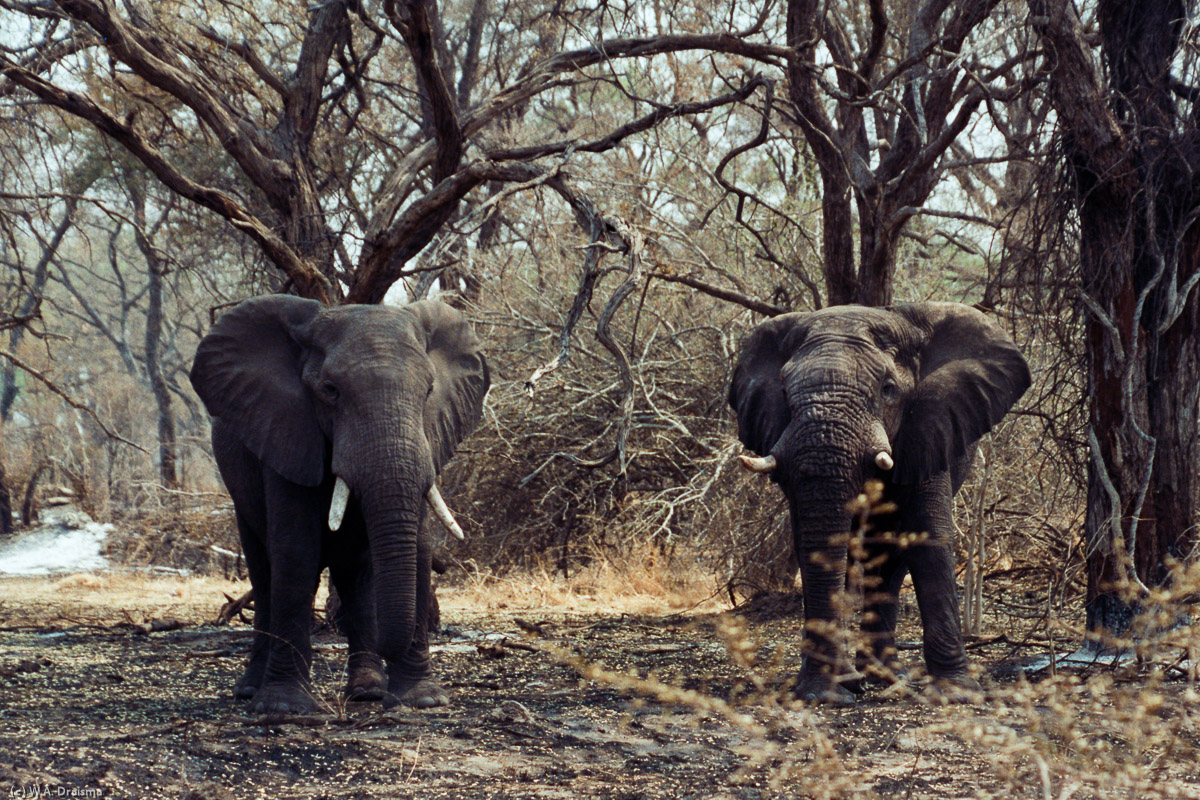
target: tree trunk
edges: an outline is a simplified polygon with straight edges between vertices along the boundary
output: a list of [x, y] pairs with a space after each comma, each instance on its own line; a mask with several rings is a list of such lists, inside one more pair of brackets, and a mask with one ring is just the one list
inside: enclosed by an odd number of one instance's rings
[[146, 197], [137, 175], [128, 180], [128, 189], [133, 202], [135, 225], [135, 241], [146, 262], [147, 282], [147, 306], [144, 339], [144, 356], [146, 375], [156, 406], [160, 482], [167, 489], [178, 488], [176, 458], [176, 427], [170, 392], [161, 364], [163, 317], [163, 279], [167, 269], [152, 239], [170, 214], [170, 207], [164, 210], [156, 223], [148, 229], [145, 211]]
[[50, 469], [50, 464], [43, 460], [35, 468], [26, 486], [21, 511], [21, 524], [26, 528], [32, 527], [37, 521], [36, 493], [39, 482], [43, 474]]
[[1169, 583], [1169, 560], [1189, 553], [1195, 540], [1197, 433], [1200, 397], [1195, 378], [1200, 362], [1200, 344], [1197, 340], [1196, 248], [1197, 236], [1192, 225], [1200, 197], [1189, 178], [1199, 158], [1195, 120], [1176, 107], [1170, 67], [1177, 59], [1184, 8], [1174, 0], [1148, 0], [1135, 6], [1115, 1], [1100, 3], [1101, 54], [1106, 70], [1087, 44], [1073, 6], [1064, 0], [1029, 1], [1033, 27], [1054, 58], [1050, 68], [1049, 94], [1065, 131], [1063, 138], [1080, 221], [1080, 298], [1086, 319], [1084, 357], [1087, 374], [1088, 431], [1091, 448], [1085, 533], [1087, 548], [1087, 623], [1093, 642], [1126, 632], [1152, 588]]
[[9, 488], [7, 475], [2, 462], [0, 462], [0, 535], [7, 536], [11, 535], [14, 527], [13, 525], [11, 492]]
[[170, 392], [162, 370], [160, 361], [163, 318], [162, 309], [162, 292], [163, 276], [160, 265], [156, 259], [148, 265], [148, 304], [145, 337], [145, 352], [146, 368], [157, 410], [160, 480], [163, 486], [169, 489], [177, 488], [178, 482], [176, 463], [176, 430]]
[[[49, 267], [73, 221], [78, 198], [74, 195], [66, 197], [65, 211], [43, 251], [34, 269], [32, 282], [26, 289], [18, 310], [18, 317], [29, 317], [37, 310], [49, 273]], [[11, 363], [6, 363], [0, 381], [0, 419], [8, 422], [11, 418], [12, 408], [18, 394], [17, 377], [17, 368]], [[9, 335], [9, 351], [16, 355], [25, 332], [24, 325], [16, 325]]]

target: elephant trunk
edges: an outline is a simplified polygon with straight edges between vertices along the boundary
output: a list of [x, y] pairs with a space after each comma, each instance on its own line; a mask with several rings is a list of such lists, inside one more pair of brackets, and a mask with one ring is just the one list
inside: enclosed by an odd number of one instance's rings
[[881, 448], [877, 433], [866, 415], [856, 418], [831, 407], [811, 405], [800, 410], [775, 449], [781, 486], [788, 499], [796, 553], [800, 568], [805, 605], [805, 672], [838, 675], [852, 673], [842, 638], [847, 627], [843, 624], [847, 601], [844, 594], [852, 516], [847, 504], [860, 492]]
[[800, 569], [805, 605], [805, 670], [843, 674], [850, 671], [846, 657], [847, 650], [842, 641], [847, 600], [845, 593], [851, 515], [845, 506], [852, 495], [853, 484], [847, 481], [828, 479], [805, 479], [787, 487], [796, 554]]
[[398, 662], [409, 656], [417, 637], [423, 634], [421, 605], [428, 604], [430, 550], [421, 537], [421, 528], [427, 504], [426, 495], [434, 481], [432, 457], [421, 431], [368, 430], [364, 428], [347, 432], [334, 440], [342, 444], [333, 454], [333, 472], [348, 484], [359, 504], [365, 524], [373, 576], [379, 654], [390, 662]]
[[362, 508], [367, 530], [374, 580], [379, 653], [390, 662], [399, 661], [409, 653], [417, 631], [419, 583], [422, 573], [428, 581], [428, 571], [420, 568], [421, 559], [430, 557], [420, 545], [420, 531], [425, 505], [422, 488], [396, 479], [383, 486], [365, 487], [362, 493]]

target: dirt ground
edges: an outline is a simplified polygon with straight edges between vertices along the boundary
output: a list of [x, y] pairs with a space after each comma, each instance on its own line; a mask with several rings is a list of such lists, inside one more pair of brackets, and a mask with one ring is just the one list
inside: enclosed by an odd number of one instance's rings
[[[329, 714], [283, 721], [249, 717], [230, 695], [251, 640], [247, 624], [211, 625], [224, 597], [246, 586], [206, 580], [77, 577], [0, 579], [0, 796], [238, 798], [754, 798], [792, 796], [934, 798], [987, 797], [1076, 798], [1110, 796], [1104, 781], [1088, 779], [1089, 764], [1134, 765], [1137, 776], [1113, 780], [1111, 797], [1200, 797], [1198, 700], [1184, 679], [1133, 685], [1136, 697], [1152, 689], [1164, 698], [1148, 722], [1105, 730], [1105, 712], [1087, 717], [1095, 735], [1054, 729], [1060, 710], [1045, 696], [1022, 710], [989, 702], [951, 706], [872, 690], [853, 708], [811, 710], [753, 698], [755, 675], [769, 694], [798, 662], [796, 614], [760, 614], [735, 630], [713, 611], [604, 612], [602, 604], [484, 609], [455, 605], [452, 592], [442, 591], [444, 632], [436, 638], [435, 668], [454, 699], [449, 709], [384, 712], [376, 705], [337, 702], [344, 645], [332, 634], [319, 635], [314, 677]], [[995, 668], [1013, 649], [1001, 643], [972, 651], [980, 667]], [[1111, 741], [1108, 761], [1093, 758], [1094, 741]], [[737, 664], [738, 655], [772, 665], [752, 670]], [[532, 626], [543, 634], [531, 640], [523, 630]], [[1011, 678], [984, 679], [996, 688]], [[1126, 719], [1119, 701], [1112, 717]]]

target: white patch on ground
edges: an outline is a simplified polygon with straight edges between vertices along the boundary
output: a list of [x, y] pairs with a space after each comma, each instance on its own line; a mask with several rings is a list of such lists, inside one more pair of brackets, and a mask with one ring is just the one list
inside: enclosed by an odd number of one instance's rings
[[1130, 652], [1110, 653], [1100, 654], [1084, 648], [1071, 653], [1063, 653], [1052, 656], [1044, 656], [1029, 664], [1022, 666], [1022, 670], [1028, 673], [1037, 672], [1050, 667], [1052, 663], [1060, 667], [1070, 667], [1123, 664], [1134, 660], [1134, 655]]
[[45, 575], [100, 570], [109, 568], [108, 560], [102, 555], [103, 543], [113, 529], [113, 525], [96, 523], [87, 514], [67, 506], [47, 509], [41, 513], [41, 525], [11, 541], [0, 544], [0, 575]]
[[516, 638], [506, 634], [476, 630], [458, 630], [453, 633], [449, 642], [430, 645], [430, 652], [461, 653], [476, 653], [481, 645], [494, 645], [499, 644], [508, 638]]

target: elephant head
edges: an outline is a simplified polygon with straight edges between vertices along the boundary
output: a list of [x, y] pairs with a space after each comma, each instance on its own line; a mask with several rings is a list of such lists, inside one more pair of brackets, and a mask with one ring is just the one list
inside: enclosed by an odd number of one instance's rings
[[404, 655], [413, 637], [419, 529], [426, 501], [450, 528], [457, 528], [437, 489], [435, 477], [479, 419], [482, 401], [489, 387], [489, 370], [468, 322], [457, 310], [437, 301], [420, 301], [404, 307], [352, 306], [325, 308], [315, 301], [280, 295], [249, 299], [222, 316], [200, 343], [191, 373], [192, 382], [209, 412], [236, 433], [243, 445], [267, 467], [294, 484], [316, 487], [335, 482], [328, 526], [336, 531], [351, 493], [358, 500], [366, 525], [375, 579], [380, 654], [392, 660]]
[[857, 485], [877, 471], [890, 472], [892, 481], [912, 485], [947, 469], [968, 452], [971, 445], [994, 426], [1031, 384], [1028, 366], [1010, 338], [975, 308], [953, 303], [915, 303], [884, 309], [850, 306], [781, 315], [758, 326], [744, 344], [734, 371], [729, 398], [737, 415], [740, 441], [763, 457], [746, 459], [752, 469], [771, 472], [778, 482], [835, 476]]
[[[728, 397], [737, 417], [740, 440], [759, 457], [742, 456], [746, 467], [770, 474], [787, 495], [802, 576], [806, 618], [833, 620], [832, 598], [845, 581], [846, 539], [851, 520], [847, 505], [869, 478], [881, 478], [891, 495], [911, 499], [906, 530], [930, 531], [948, 522], [949, 502], [976, 440], [995, 426], [1031, 384], [1029, 368], [1010, 337], [976, 309], [954, 303], [916, 303], [883, 309], [849, 306], [782, 315], [760, 324], [742, 345]], [[943, 617], [958, 622], [952, 570], [927, 568], [933, 556], [910, 560], [915, 583], [920, 571], [941, 576], [926, 582], [941, 584], [927, 596], [950, 594], [939, 601], [954, 612]], [[945, 674], [965, 668], [965, 656], [957, 651], [946, 656]], [[843, 657], [828, 643], [817, 642], [831, 661]], [[945, 543], [936, 559], [945, 560], [951, 550]], [[930, 625], [923, 605], [927, 636]]]

